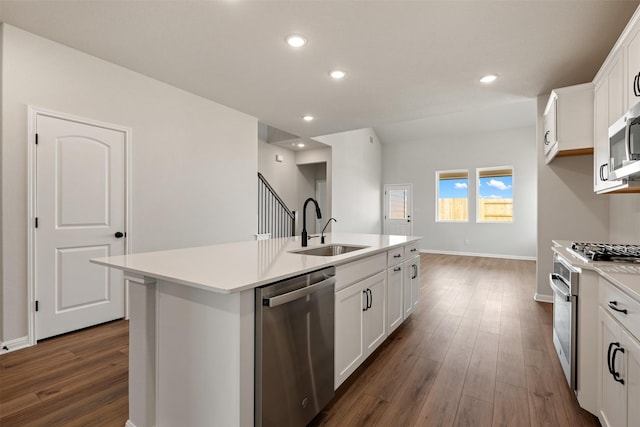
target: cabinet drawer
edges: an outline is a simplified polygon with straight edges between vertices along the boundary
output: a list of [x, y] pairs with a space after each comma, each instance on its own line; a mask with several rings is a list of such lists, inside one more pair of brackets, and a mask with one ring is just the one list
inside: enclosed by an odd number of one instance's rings
[[409, 259], [419, 255], [419, 244], [418, 242], [414, 242], [404, 247], [404, 259]]
[[360, 260], [336, 267], [336, 283], [335, 288], [336, 292], [358, 281], [371, 276], [386, 269], [386, 253], [380, 253]]
[[640, 302], [633, 299], [621, 290], [606, 280], [601, 278], [599, 289], [599, 302], [602, 307], [622, 324], [637, 340], [640, 336]]
[[387, 266], [390, 266], [398, 264], [402, 262], [404, 257], [404, 247], [400, 247], [389, 250], [387, 253]]

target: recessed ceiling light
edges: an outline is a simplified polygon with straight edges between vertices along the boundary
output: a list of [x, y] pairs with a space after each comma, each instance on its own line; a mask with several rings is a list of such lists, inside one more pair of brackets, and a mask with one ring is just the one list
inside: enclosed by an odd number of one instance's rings
[[345, 77], [346, 76], [346, 72], [342, 70], [333, 70], [328, 74], [334, 79], [341, 79]]
[[304, 36], [297, 34], [290, 34], [292, 35], [288, 35], [285, 39], [288, 45], [292, 47], [301, 47], [306, 45], [307, 44], [307, 40]]
[[314, 119], [314, 117], [310, 115], [306, 115], [302, 117], [304, 121], [309, 122], [313, 121]]
[[485, 76], [480, 79], [480, 82], [485, 83], [490, 83], [495, 81], [498, 77], [496, 74], [490, 74]]
[[305, 147], [305, 144], [303, 143], [299, 143], [298, 142], [297, 147], [301, 148]]

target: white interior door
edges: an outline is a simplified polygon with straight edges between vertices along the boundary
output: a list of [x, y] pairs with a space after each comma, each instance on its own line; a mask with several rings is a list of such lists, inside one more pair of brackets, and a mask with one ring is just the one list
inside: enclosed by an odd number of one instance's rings
[[37, 144], [36, 148], [35, 209], [37, 221], [35, 232], [35, 288], [37, 304], [36, 323], [36, 339], [41, 339], [115, 319], [124, 317], [124, 281], [123, 272], [89, 263], [90, 258], [124, 254], [125, 250], [125, 229], [125, 132], [42, 114], [37, 114], [36, 119]]
[[412, 184], [389, 184], [384, 186], [384, 234], [391, 235], [402, 235], [409, 236], [413, 234], [412, 221]]

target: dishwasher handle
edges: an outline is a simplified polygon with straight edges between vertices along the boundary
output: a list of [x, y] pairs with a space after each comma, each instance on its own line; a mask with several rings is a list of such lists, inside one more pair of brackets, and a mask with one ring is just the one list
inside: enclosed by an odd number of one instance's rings
[[279, 295], [272, 297], [263, 299], [263, 306], [274, 307], [299, 299], [319, 290], [330, 286], [334, 285], [336, 280], [334, 276], [312, 285]]

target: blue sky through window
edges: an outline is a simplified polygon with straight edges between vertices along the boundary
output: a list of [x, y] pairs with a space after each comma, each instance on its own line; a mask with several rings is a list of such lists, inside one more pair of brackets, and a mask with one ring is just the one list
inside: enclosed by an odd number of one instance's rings
[[439, 181], [439, 198], [468, 198], [468, 179], [443, 179]]
[[481, 177], [479, 180], [479, 197], [485, 199], [512, 199], [512, 176], [501, 176], [499, 177]]

